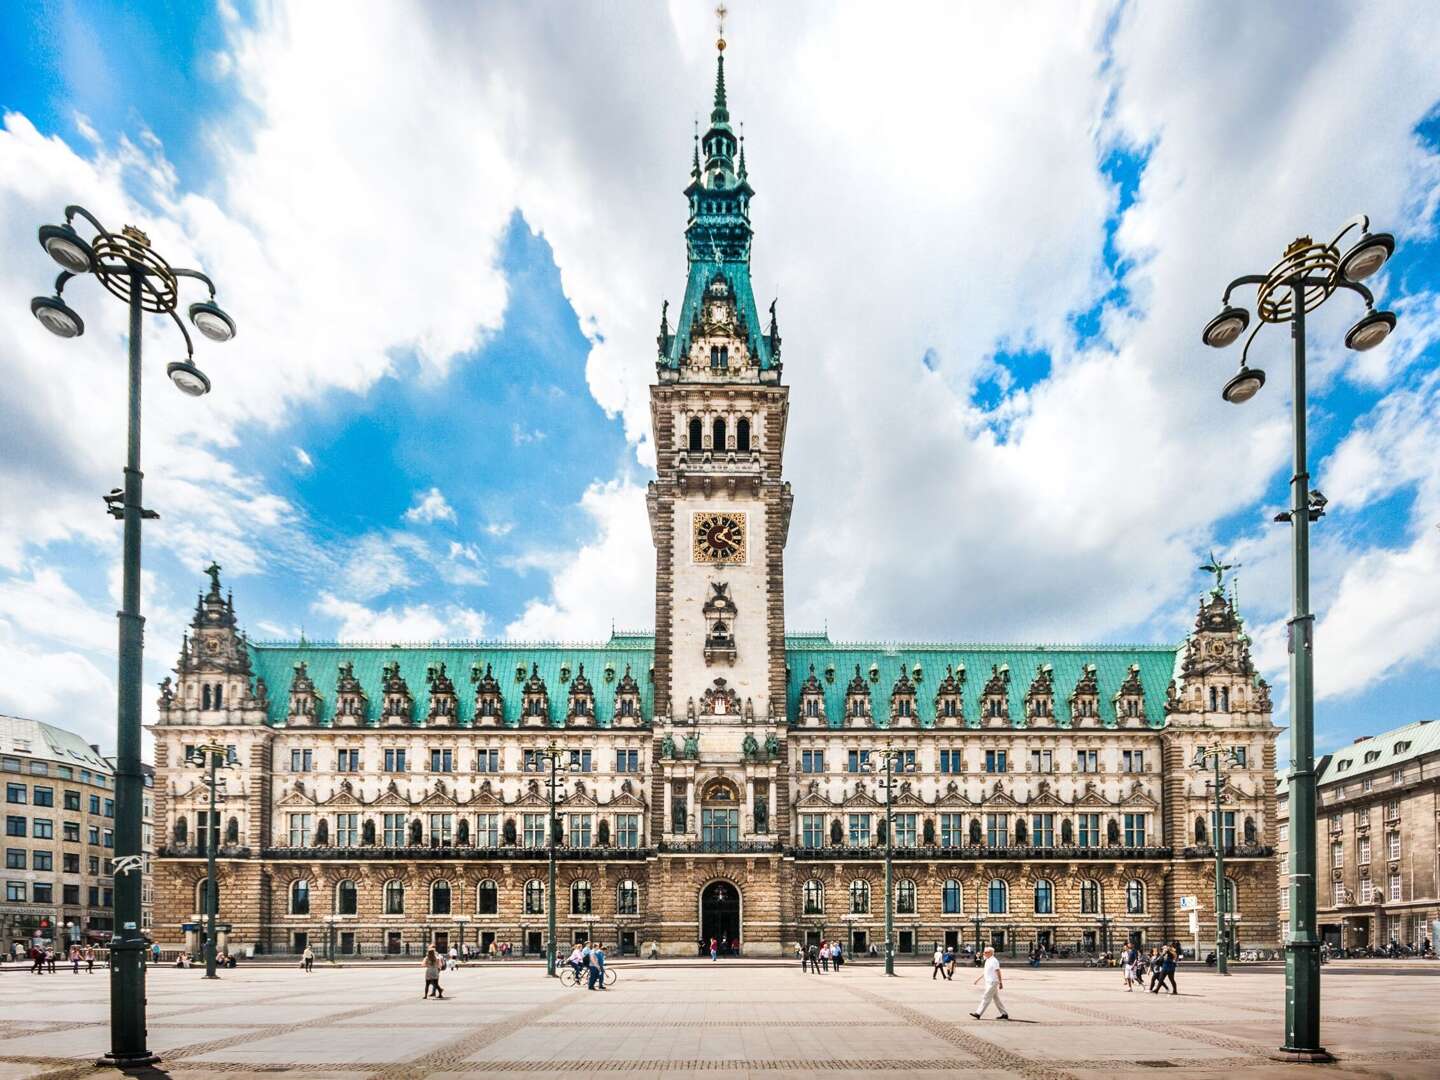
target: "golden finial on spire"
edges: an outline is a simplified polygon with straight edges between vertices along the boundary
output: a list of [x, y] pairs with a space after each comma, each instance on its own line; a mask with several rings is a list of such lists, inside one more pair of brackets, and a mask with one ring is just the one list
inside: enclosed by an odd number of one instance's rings
[[718, 31], [717, 46], [718, 51], [722, 52], [726, 49], [726, 44], [724, 36], [724, 25], [728, 10], [722, 0], [715, 9], [717, 20]]

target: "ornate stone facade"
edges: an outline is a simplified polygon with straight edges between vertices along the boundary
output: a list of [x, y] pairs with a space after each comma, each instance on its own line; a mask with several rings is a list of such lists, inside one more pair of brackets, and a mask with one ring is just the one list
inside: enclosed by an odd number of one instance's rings
[[[787, 954], [808, 937], [845, 937], [857, 951], [876, 941], [883, 925], [882, 857], [888, 828], [895, 851], [897, 945], [903, 953], [949, 939], [1080, 946], [1179, 936], [1178, 896], [1207, 894], [1206, 776], [1188, 767], [1196, 745], [1223, 736], [1247, 753], [1247, 767], [1229, 773], [1225, 798], [1244, 825], [1230, 852], [1244, 942], [1276, 943], [1271, 833], [1275, 799], [1270, 702], [1233, 606], [1218, 589], [1202, 601], [1195, 631], [1181, 647], [844, 644], [784, 629], [784, 558], [793, 497], [781, 471], [789, 403], [775, 305], [763, 331], [750, 282], [750, 189], [742, 146], [729, 125], [721, 59], [710, 128], [697, 143], [688, 198], [689, 275], [677, 327], [662, 310], [652, 416], [658, 470], [646, 499], [656, 554], [656, 630], [589, 645], [500, 643], [443, 647], [258, 644], [244, 640], [214, 567], [157, 723], [157, 935], [174, 942], [197, 911], [204, 841], [219, 843], [223, 920], [235, 926], [229, 944], [271, 950], [334, 943], [340, 952], [414, 949], [429, 941], [507, 944], [532, 953], [544, 945], [549, 804], [541, 749], [556, 742], [570, 759], [557, 814], [559, 937], [565, 944], [584, 934], [646, 953], [693, 954], [702, 938], [738, 939], [748, 954]], [[212, 738], [236, 748], [220, 820], [206, 827], [200, 774], [184, 763], [185, 747]], [[895, 761], [888, 826], [882, 754]]]

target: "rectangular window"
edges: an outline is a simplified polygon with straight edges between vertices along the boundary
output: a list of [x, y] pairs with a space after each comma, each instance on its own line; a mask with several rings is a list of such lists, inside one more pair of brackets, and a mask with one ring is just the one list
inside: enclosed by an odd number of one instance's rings
[[572, 771], [578, 768], [579, 772], [592, 772], [592, 751], [588, 749], [570, 751], [570, 767]]
[[1144, 773], [1144, 752], [1140, 750], [1122, 750], [1121, 755], [1121, 767], [1124, 772]]
[[1361, 836], [1358, 841], [1358, 850], [1357, 861], [1362, 865], [1370, 863], [1370, 838], [1367, 836]]
[[88, 826], [88, 843], [92, 845], [98, 845], [100, 842], [100, 830], [98, 826]]
[[64, 791], [64, 807], [67, 811], [78, 812], [81, 810], [81, 793], [77, 791], [69, 790]]
[[1134, 848], [1144, 847], [1146, 842], [1146, 815], [1137, 813], [1125, 813], [1124, 818], [1124, 834], [1125, 846]]
[[115, 814], [115, 804], [113, 799], [107, 799], [104, 802], [104, 815], [108, 818], [114, 818]]
[[[1388, 899], [1391, 901], [1398, 901], [1402, 900], [1402, 895], [1401, 876], [1397, 873], [1393, 873], [1389, 876]], [[37, 892], [36, 901], [40, 899], [38, 895], [38, 890], [40, 886], [37, 884], [36, 888]]]
[[1362, 793], [1373, 791], [1373, 778], [1369, 777], [1363, 777], [1361, 783]]
[[6, 868], [23, 870], [26, 869], [26, 853], [25, 849], [10, 848], [6, 850]]
[[63, 862], [63, 873], [80, 873], [79, 854], [67, 852], [63, 854], [62, 858]]
[[522, 770], [526, 772], [544, 772], [547, 767], [547, 760], [541, 751], [537, 749], [523, 749]]
[[634, 849], [639, 847], [639, 814], [617, 814], [615, 819], [616, 823], [616, 847], [626, 849]]
[[957, 774], [963, 771], [962, 760], [962, 751], [958, 749], [941, 749], [939, 753], [939, 771], [943, 774]]
[[88, 797], [89, 813], [99, 815], [101, 810], [100, 796], [92, 794]]
[[548, 815], [537, 813], [528, 813], [523, 815], [523, 846], [527, 848], [543, 848], [547, 846], [546, 833], [546, 824]]
[[42, 787], [37, 785], [33, 789], [33, 805], [40, 807], [54, 807], [54, 789], [49, 787]]
[[1096, 813], [1082, 813], [1077, 816], [1078, 831], [1077, 836], [1077, 846], [1085, 848], [1101, 847], [1100, 815]]
[[1030, 750], [1030, 771], [1034, 773], [1053, 773], [1053, 750], [1047, 749], [1043, 750]]
[[894, 833], [892, 845], [896, 847], [907, 848], [915, 848], [917, 839], [916, 824], [916, 815], [912, 813], [893, 814]]
[[337, 847], [345, 848], [358, 846], [359, 840], [359, 814], [354, 812], [337, 813], [336, 822], [335, 843]]
[[53, 820], [37, 818], [32, 821], [32, 837], [39, 839], [53, 839]]
[[1387, 821], [1392, 820], [1398, 820], [1400, 813], [1400, 805], [1398, 800], [1391, 800], [1386, 803], [1385, 810], [1385, 817]]
[[616, 773], [639, 773], [639, 751], [635, 749], [616, 750]]
[[1401, 856], [1401, 837], [1399, 831], [1391, 831], [1387, 833], [1387, 838], [1388, 860], [1398, 860]]
[[98, 856], [89, 856], [87, 862], [88, 873], [92, 875], [96, 875], [100, 873], [100, 860]]
[[313, 749], [291, 749], [291, 772], [307, 772], [313, 770]]
[[407, 771], [405, 748], [388, 748], [383, 751], [384, 772], [403, 772]]
[[450, 749], [431, 749], [430, 754], [430, 772], [453, 772], [454, 760], [454, 751]]
[[913, 773], [916, 763], [916, 751], [912, 749], [902, 750], [902, 751], [893, 758], [892, 770], [896, 773], [909, 771]]
[[454, 822], [453, 815], [448, 813], [431, 813], [429, 817], [429, 830], [431, 846], [450, 847], [453, 843], [453, 828]]
[[1331, 843], [1331, 864], [1332, 868], [1341, 868], [1344, 864], [1344, 846], [1342, 841], [1336, 841]]
[[817, 849], [825, 846], [825, 819], [823, 814], [801, 814], [801, 840], [803, 848], [812, 849]]
[[1008, 814], [986, 814], [986, 841], [988, 847], [1009, 847], [1009, 829]]
[[498, 748], [482, 748], [477, 751], [476, 764], [476, 771], [482, 773], [500, 773], [500, 752]]
[[848, 751], [847, 758], [847, 771], [851, 773], [858, 773], [868, 769], [870, 754], [870, 750], [861, 750], [853, 749]]
[[730, 808], [701, 808], [701, 835], [702, 845], [708, 848], [724, 850], [733, 849], [739, 840], [738, 810]]
[[66, 905], [79, 905], [80, 901], [80, 886], [77, 884], [64, 884], [62, 888], [62, 902]]
[[289, 847], [308, 847], [312, 843], [314, 827], [314, 815], [309, 813], [294, 813], [289, 816]]
[[1098, 761], [1098, 750], [1079, 750], [1077, 754], [1076, 771], [1082, 773], [1095, 773], [1099, 772]]
[[1247, 767], [1248, 761], [1248, 751], [1246, 746], [1236, 746], [1231, 748], [1234, 758], [1234, 764], [1238, 767], [1242, 768]]
[[580, 848], [587, 848], [591, 846], [592, 840], [592, 815], [586, 814], [573, 814], [569, 816], [568, 828], [569, 846]]
[[1222, 828], [1217, 831], [1215, 813], [1212, 809], [1209, 816], [1211, 835], [1219, 838], [1220, 842], [1224, 848], [1229, 849], [1236, 845], [1236, 811], [1223, 811]]
[[499, 828], [499, 813], [479, 813], [475, 820], [474, 846], [478, 848], [494, 848], [499, 846], [500, 839]]
[[806, 773], [823, 773], [825, 769], [824, 750], [802, 750], [801, 755], [801, 772]]
[[337, 758], [336, 771], [343, 773], [352, 773], [360, 771], [360, 750], [356, 748], [342, 748], [337, 751]]
[[6, 836], [23, 837], [27, 835], [27, 818], [20, 816], [8, 815], [6, 819]]
[[53, 903], [53, 884], [46, 882], [34, 882], [32, 888], [32, 901], [35, 903]]
[[985, 750], [985, 773], [1006, 773], [1006, 750]]
[[848, 815], [849, 835], [849, 845], [855, 847], [869, 846], [871, 842], [871, 815], [853, 813]]
[[1278, 828], [1278, 839], [1280, 843], [1288, 843], [1289, 827], [1288, 823], [1281, 823]]
[[27, 899], [27, 894], [26, 883], [22, 881], [6, 881], [6, 898], [7, 902], [25, 902]]
[[[1361, 878], [1360, 899], [1361, 904], [1369, 904], [1373, 902], [1374, 894], [1374, 888], [1372, 880], [1368, 878]], [[1337, 900], [1336, 906], [1343, 904], [1343, 883], [1335, 882], [1337, 894], [1341, 899]]]
[[1031, 832], [1030, 841], [1032, 846], [1045, 848], [1054, 847], [1054, 813], [1038, 813], [1031, 816]]
[[960, 813], [948, 812], [940, 814], [940, 838], [941, 846], [945, 848], [959, 848], [965, 843], [965, 828], [964, 815]]
[[396, 848], [405, 846], [406, 817], [404, 813], [384, 813], [383, 818], [383, 841], [385, 847]]
[[53, 872], [53, 855], [51, 852], [35, 851], [32, 854], [32, 870], [41, 871]]
[[27, 804], [27, 786], [22, 783], [7, 783], [6, 788], [6, 799], [7, 803], [16, 804]]

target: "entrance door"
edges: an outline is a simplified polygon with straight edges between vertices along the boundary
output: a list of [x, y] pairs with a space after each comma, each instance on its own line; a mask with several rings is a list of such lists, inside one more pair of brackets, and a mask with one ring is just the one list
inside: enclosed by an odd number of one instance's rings
[[851, 956], [863, 956], [868, 952], [869, 946], [868, 931], [857, 929], [852, 929], [851, 934]]
[[1097, 943], [1096, 932], [1092, 930], [1086, 930], [1082, 932], [1081, 947], [1083, 952], [1090, 953], [1095, 953], [1097, 950]]
[[544, 953], [541, 931], [530, 931], [526, 933], [525, 950], [528, 954], [537, 955]]
[[947, 949], [956, 950], [960, 947], [960, 933], [956, 930], [946, 930], [944, 933], [944, 944]]
[[902, 954], [913, 954], [915, 951], [915, 935], [913, 931], [907, 930], [902, 930], [898, 932], [898, 952]]
[[1049, 930], [1038, 930], [1036, 944], [1047, 951], [1053, 950], [1053, 932]]
[[636, 943], [636, 935], [634, 930], [621, 930], [619, 933], [619, 941], [620, 955], [624, 956], [637, 954]]
[[708, 952], [710, 941], [732, 943], [741, 937], [741, 899], [737, 888], [729, 882], [717, 881], [705, 887], [700, 895], [700, 917], [702, 946], [700, 953]]
[[448, 932], [440, 931], [435, 931], [433, 943], [437, 953], [442, 956], [448, 954], [449, 944]]
[[480, 950], [482, 955], [489, 956], [490, 946], [496, 942], [496, 934], [492, 931], [482, 931], [480, 935]]
[[1006, 942], [1006, 932], [1003, 930], [992, 930], [990, 934], [990, 944], [994, 947], [997, 952], [1003, 952]]
[[808, 949], [812, 944], [818, 948], [821, 939], [820, 932], [816, 930], [807, 930], [805, 933], [805, 946], [808, 953]]

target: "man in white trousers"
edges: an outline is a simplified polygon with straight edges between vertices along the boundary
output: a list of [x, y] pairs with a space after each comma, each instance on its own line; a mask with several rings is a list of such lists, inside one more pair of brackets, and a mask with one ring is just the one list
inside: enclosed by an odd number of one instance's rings
[[981, 975], [975, 980], [975, 984], [979, 984], [983, 978], [985, 988], [977, 1010], [969, 1014], [976, 1019], [981, 1019], [983, 1014], [992, 1002], [999, 1012], [999, 1020], [1009, 1020], [1008, 1013], [997, 993], [1003, 989], [1003, 979], [1001, 975], [999, 960], [992, 945], [984, 949], [984, 963]]

